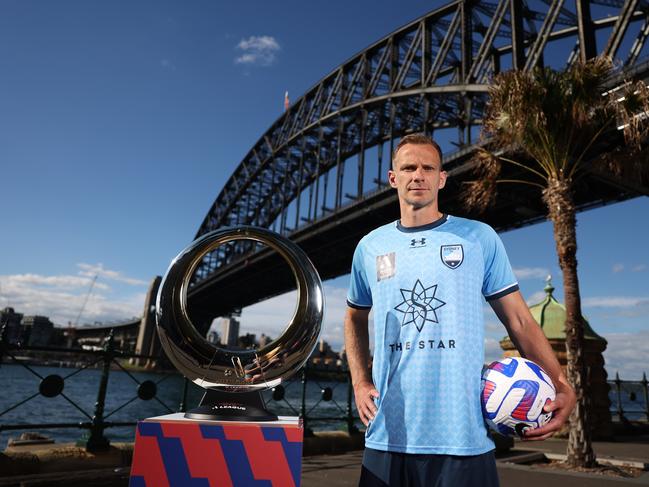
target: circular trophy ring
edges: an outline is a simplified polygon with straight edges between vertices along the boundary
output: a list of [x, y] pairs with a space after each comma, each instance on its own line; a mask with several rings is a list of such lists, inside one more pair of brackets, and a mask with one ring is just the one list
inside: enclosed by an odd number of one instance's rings
[[[168, 358], [181, 373], [201, 387], [231, 392], [254, 392], [274, 387], [295, 373], [306, 361], [316, 345], [323, 317], [324, 299], [321, 281], [315, 268], [303, 250], [288, 239], [264, 228], [248, 226], [215, 230], [194, 241], [173, 260], [163, 279], [158, 292], [156, 306], [156, 318], [158, 335]], [[188, 316], [187, 309], [187, 292], [191, 277], [205, 255], [225, 243], [234, 240], [250, 240], [262, 243], [275, 250], [286, 260], [294, 275], [297, 287], [297, 302], [294, 314], [281, 335], [269, 344], [257, 350], [230, 350], [215, 346], [198, 333]]]

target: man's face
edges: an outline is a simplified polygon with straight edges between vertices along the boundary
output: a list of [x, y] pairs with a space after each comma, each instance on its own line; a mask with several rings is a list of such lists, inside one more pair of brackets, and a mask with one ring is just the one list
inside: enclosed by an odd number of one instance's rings
[[439, 189], [444, 187], [447, 175], [441, 168], [441, 161], [438, 153], [432, 146], [424, 144], [405, 144], [398, 152], [394, 161], [394, 169], [388, 172], [390, 185], [397, 190], [400, 202], [411, 206], [417, 209], [428, 206], [436, 202]]

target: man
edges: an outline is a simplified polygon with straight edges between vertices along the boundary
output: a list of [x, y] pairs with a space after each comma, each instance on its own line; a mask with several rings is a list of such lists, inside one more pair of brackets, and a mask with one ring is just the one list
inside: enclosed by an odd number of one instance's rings
[[[541, 365], [551, 377], [557, 390], [556, 400], [544, 408], [555, 415], [544, 427], [524, 432], [527, 440], [543, 440], [562, 427], [575, 404], [575, 394], [565, 378], [548, 342], [523, 300], [500, 238], [490, 226], [479, 222], [442, 214], [438, 208], [438, 191], [444, 187], [448, 175], [442, 168], [440, 147], [423, 134], [405, 136], [396, 147], [389, 176], [390, 185], [397, 190], [401, 219], [372, 231], [360, 241], [354, 254], [345, 320], [345, 343], [360, 420], [367, 426], [366, 443], [360, 486], [498, 486], [498, 480], [493, 452], [494, 445], [486, 430], [480, 406], [480, 384], [484, 355], [483, 295], [503, 323], [521, 355]], [[372, 375], [369, 370], [368, 316], [371, 308], [374, 316], [374, 354]]]

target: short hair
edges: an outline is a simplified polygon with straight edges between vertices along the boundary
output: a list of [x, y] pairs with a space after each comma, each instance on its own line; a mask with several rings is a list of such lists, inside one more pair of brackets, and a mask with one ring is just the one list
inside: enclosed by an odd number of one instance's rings
[[414, 133], [403, 136], [394, 151], [392, 157], [392, 167], [394, 170], [394, 162], [400, 149], [407, 144], [411, 144], [428, 145], [434, 148], [438, 153], [440, 160], [441, 164], [443, 157], [442, 151], [440, 147], [432, 138], [428, 136], [423, 133]]

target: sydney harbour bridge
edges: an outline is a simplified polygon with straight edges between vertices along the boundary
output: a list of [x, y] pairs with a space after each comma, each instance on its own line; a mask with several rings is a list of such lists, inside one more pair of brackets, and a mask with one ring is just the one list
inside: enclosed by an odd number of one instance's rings
[[[399, 217], [396, 195], [386, 182], [392, 151], [401, 136], [414, 132], [430, 133], [447, 148], [443, 161], [450, 179], [439, 197], [443, 212], [470, 217], [460, 198], [463, 183], [473, 179], [471, 156], [475, 150], [490, 81], [495, 74], [510, 69], [531, 70], [540, 65], [562, 69], [579, 59], [585, 60], [603, 54], [613, 57], [620, 66], [620, 76], [611, 82], [611, 88], [628, 79], [646, 79], [649, 72], [645, 45], [649, 32], [649, 2], [644, 0], [502, 0], [482, 1], [458, 0], [444, 5], [379, 40], [341, 64], [314, 85], [259, 137], [230, 177], [206, 215], [195, 237], [225, 226], [254, 225], [272, 229], [295, 240], [309, 255], [324, 280], [349, 272], [353, 250], [359, 239], [371, 229]], [[193, 322], [201, 329], [213, 318], [294, 288], [294, 280], [287, 266], [278, 255], [251, 241], [236, 241], [222, 246], [205, 256], [197, 269], [188, 295]], [[496, 205], [478, 217], [501, 231], [545, 220], [545, 210], [539, 193], [512, 185], [498, 195]], [[649, 193], [647, 182], [624, 183], [607, 174], [590, 170], [577, 186], [575, 198], [580, 210]]]

